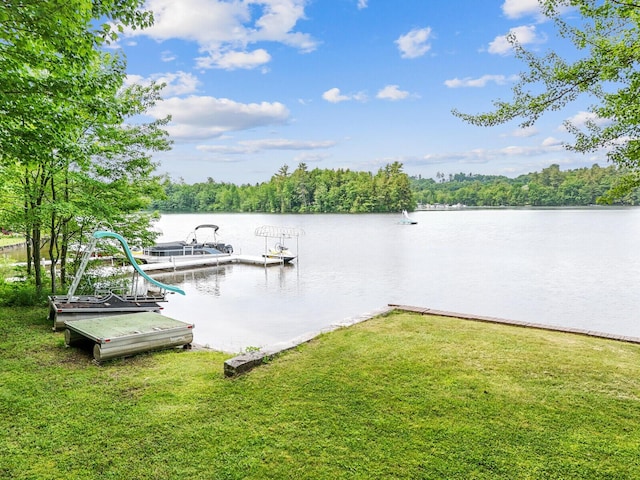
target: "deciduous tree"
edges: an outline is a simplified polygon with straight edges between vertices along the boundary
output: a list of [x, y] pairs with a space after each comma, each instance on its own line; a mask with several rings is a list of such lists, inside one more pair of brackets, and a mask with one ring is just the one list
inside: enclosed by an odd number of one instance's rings
[[555, 22], [559, 35], [573, 44], [578, 54], [578, 59], [567, 59], [552, 51], [541, 57], [525, 49], [513, 34], [508, 36], [516, 55], [529, 67], [512, 90], [513, 98], [508, 101], [498, 100], [494, 102], [494, 110], [488, 113], [471, 114], [454, 111], [455, 115], [470, 123], [483, 126], [490, 126], [518, 119], [523, 127], [533, 125], [545, 112], [561, 109], [585, 94], [594, 102], [590, 108], [592, 118], [583, 129], [568, 121], [564, 124], [576, 139], [568, 148], [584, 153], [603, 148], [608, 149], [608, 159], [629, 170], [624, 185], [626, 190], [640, 186], [640, 87], [640, 4], [634, 0], [539, 0], [543, 14]]
[[[2, 194], [9, 195], [0, 204], [10, 206], [4, 213], [5, 221], [10, 221], [24, 232], [28, 238], [29, 269], [33, 268], [37, 288], [42, 289], [40, 248], [46, 235], [52, 239], [50, 254], [54, 254], [57, 236], [64, 230], [64, 219], [78, 218], [78, 199], [91, 192], [83, 189], [104, 179], [100, 164], [119, 158], [121, 173], [148, 169], [148, 159], [131, 153], [141, 147], [141, 138], [146, 136], [146, 147], [161, 147], [160, 123], [130, 128], [122, 125], [125, 118], [143, 110], [147, 93], [133, 90], [122, 92], [125, 58], [105, 53], [101, 48], [108, 42], [114, 40], [122, 27], [140, 28], [152, 24], [151, 13], [140, 10], [144, 0], [8, 0], [0, 4], [0, 175], [9, 182]], [[109, 181], [112, 195], [118, 189]], [[52, 264], [52, 278], [55, 279], [55, 260]]]

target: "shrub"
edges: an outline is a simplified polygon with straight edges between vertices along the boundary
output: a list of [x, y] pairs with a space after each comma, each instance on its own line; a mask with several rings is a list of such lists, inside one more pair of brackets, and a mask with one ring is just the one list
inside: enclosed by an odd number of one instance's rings
[[13, 279], [7, 280], [0, 277], [0, 306], [6, 307], [9, 306], [42, 306], [46, 305], [47, 299], [47, 289], [45, 285], [39, 294], [32, 278], [28, 277], [23, 279]]

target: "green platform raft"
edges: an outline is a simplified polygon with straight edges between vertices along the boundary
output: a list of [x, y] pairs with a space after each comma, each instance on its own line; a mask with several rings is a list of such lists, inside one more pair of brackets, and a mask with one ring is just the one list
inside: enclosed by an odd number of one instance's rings
[[189, 347], [193, 341], [193, 325], [152, 312], [137, 313], [69, 321], [65, 321], [65, 346], [75, 346], [92, 345], [93, 358], [98, 362], [118, 357], [124, 357], [147, 351], [179, 347]]

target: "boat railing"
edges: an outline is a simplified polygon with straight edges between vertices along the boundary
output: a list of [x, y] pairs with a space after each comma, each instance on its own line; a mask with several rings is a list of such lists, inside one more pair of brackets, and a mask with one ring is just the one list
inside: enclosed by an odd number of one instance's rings
[[177, 256], [194, 255], [201, 252], [201, 249], [196, 251], [197, 245], [186, 245], [180, 248], [171, 248], [159, 250], [152, 248], [146, 248], [142, 250], [145, 255], [156, 256]]

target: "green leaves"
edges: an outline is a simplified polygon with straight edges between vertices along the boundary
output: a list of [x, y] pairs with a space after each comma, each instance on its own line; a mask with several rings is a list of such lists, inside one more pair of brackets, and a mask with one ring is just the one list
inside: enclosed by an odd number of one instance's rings
[[[495, 101], [493, 111], [479, 114], [468, 114], [453, 110], [453, 114], [471, 124], [492, 127], [518, 118], [522, 127], [533, 125], [545, 112], [559, 110], [585, 94], [596, 101], [590, 110], [596, 118], [582, 129], [572, 125], [566, 125], [575, 136], [574, 151], [586, 152], [607, 148], [609, 159], [628, 168], [640, 169], [640, 151], [628, 141], [640, 137], [640, 110], [638, 106], [638, 80], [640, 60], [640, 5], [616, 0], [540, 0], [544, 14], [555, 22], [559, 35], [569, 40], [582, 57], [570, 62], [553, 52], [539, 58], [517, 43], [515, 37], [510, 37], [516, 55], [529, 67], [514, 87], [512, 101]], [[569, 7], [581, 14], [576, 23], [575, 14], [566, 21], [561, 15]]]
[[374, 175], [369, 172], [358, 172], [347, 170], [314, 169], [308, 172], [306, 164], [302, 163], [290, 174], [287, 165], [280, 168], [270, 181], [256, 185], [244, 185], [239, 187], [233, 184], [217, 183], [210, 179], [205, 183], [198, 183], [191, 185], [167, 182], [164, 187], [166, 192], [166, 199], [154, 202], [153, 207], [166, 211], [205, 211], [294, 213], [325, 213], [332, 212], [347, 213], [399, 212], [404, 209], [413, 210], [415, 206], [409, 178], [402, 170], [402, 164], [397, 161], [382, 168]]
[[[12, 211], [11, 225], [32, 240], [31, 258], [38, 288], [42, 285], [40, 274], [40, 238], [50, 238], [52, 261], [61, 257], [64, 278], [65, 253], [67, 244], [100, 222], [121, 225], [127, 224], [126, 216], [147, 206], [151, 196], [159, 192], [158, 182], [152, 175], [154, 167], [149, 152], [169, 149], [163, 120], [150, 123], [125, 124], [127, 120], [144, 113], [158, 98], [158, 86], [123, 88], [125, 61], [123, 56], [102, 51], [104, 45], [117, 39], [125, 27], [141, 29], [152, 24], [152, 14], [142, 10], [143, 0], [23, 0], [16, 2], [9, 0], [0, 4], [0, 164], [0, 173], [7, 181], [3, 189], [8, 195], [0, 200], [0, 205]], [[52, 289], [55, 289], [55, 272], [52, 265]]]
[[497, 206], [588, 206], [598, 203], [628, 205], [638, 205], [640, 201], [639, 174], [612, 165], [601, 169], [597, 164], [589, 168], [561, 171], [558, 164], [554, 164], [538, 172], [531, 173], [511, 179], [503, 176], [479, 175], [459, 173], [451, 176], [446, 181], [443, 174], [439, 182], [429, 179], [411, 178], [412, 189], [418, 202], [424, 204], [459, 204], [484, 207]]

